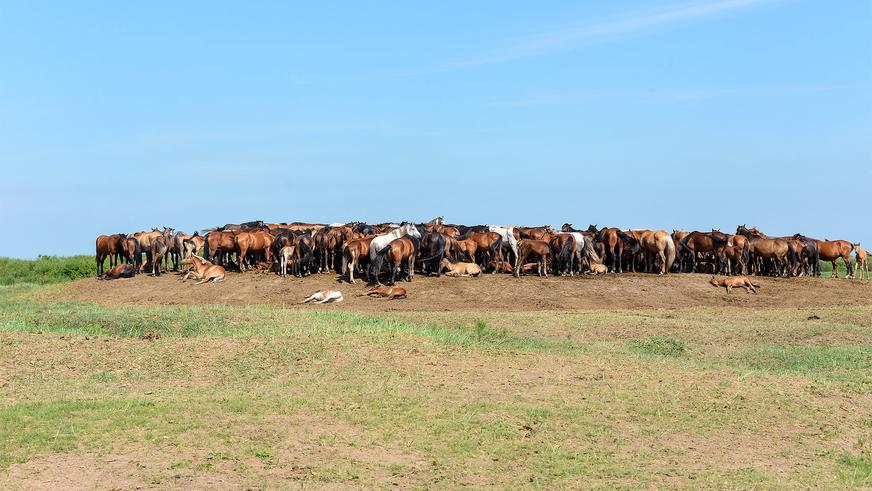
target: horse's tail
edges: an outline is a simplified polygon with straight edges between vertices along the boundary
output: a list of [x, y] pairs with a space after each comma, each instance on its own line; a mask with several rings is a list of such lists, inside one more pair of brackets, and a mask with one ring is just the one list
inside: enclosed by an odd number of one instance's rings
[[673, 238], [667, 234], [666, 249], [666, 258], [667, 262], [666, 267], [666, 271], [667, 273], [671, 271], [676, 258], [676, 249]]
[[570, 267], [571, 263], [571, 254], [572, 248], [575, 242], [575, 238], [570, 235], [567, 240], [564, 244], [559, 253], [557, 262], [562, 270], [557, 273], [565, 272]]
[[371, 278], [375, 280], [376, 283], [378, 283], [378, 276], [382, 268], [383, 263], [386, 256], [391, 251], [392, 247], [390, 243], [379, 251], [378, 251], [375, 257], [371, 259], [370, 270], [371, 274]]
[[343, 246], [342, 251], [341, 274], [343, 276], [347, 274], [347, 270], [349, 259], [348, 257], [350, 254], [347, 244]]
[[602, 264], [602, 258], [598, 254], [595, 249], [593, 241], [585, 239], [584, 241], [583, 248], [584, 253], [588, 260], [588, 261], [592, 261], [595, 263]]
[[430, 261], [444, 255], [445, 249], [445, 240], [441, 236], [438, 242], [438, 247], [436, 253], [426, 258], [416, 260], [420, 264]]

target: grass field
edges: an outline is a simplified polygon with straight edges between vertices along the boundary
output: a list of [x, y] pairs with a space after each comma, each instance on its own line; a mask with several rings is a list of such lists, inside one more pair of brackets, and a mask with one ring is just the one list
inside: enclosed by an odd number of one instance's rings
[[0, 487], [27, 488], [64, 483], [71, 476], [87, 487], [280, 487], [316, 486], [487, 487], [714, 487], [725, 488], [872, 487], [872, 306], [805, 309], [714, 308], [507, 312], [330, 312], [268, 306], [116, 306], [45, 299], [42, 286], [19, 284], [0, 289]]

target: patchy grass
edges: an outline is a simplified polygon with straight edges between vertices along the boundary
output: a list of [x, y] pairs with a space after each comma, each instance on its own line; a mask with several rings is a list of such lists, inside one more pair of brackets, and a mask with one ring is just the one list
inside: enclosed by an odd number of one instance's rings
[[682, 340], [667, 336], [654, 336], [646, 338], [634, 340], [630, 342], [630, 348], [637, 353], [644, 355], [648, 355], [672, 357], [679, 357], [685, 354], [686, 349], [684, 340]]
[[[106, 487], [209, 487], [216, 478], [230, 487], [287, 487], [291, 480], [296, 485], [374, 487], [590, 487], [837, 488], [870, 486], [869, 440], [872, 356], [869, 307], [815, 309], [816, 321], [801, 310], [699, 309], [576, 312], [407, 312], [368, 314], [262, 307], [117, 307], [31, 299], [26, 293], [37, 286], [0, 287], [0, 487], [9, 487], [2, 474], [20, 469], [38, 477], [47, 467], [42, 459], [74, 459], [86, 454]], [[133, 463], [116, 469], [117, 461]]]

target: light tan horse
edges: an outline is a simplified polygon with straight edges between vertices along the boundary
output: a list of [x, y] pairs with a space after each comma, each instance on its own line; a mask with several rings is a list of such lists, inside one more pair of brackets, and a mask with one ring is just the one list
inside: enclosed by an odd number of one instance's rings
[[655, 231], [645, 230], [639, 238], [644, 253], [645, 267], [645, 271], [650, 271], [652, 266], [651, 261], [655, 256], [659, 256], [661, 265], [659, 274], [666, 274], [671, 270], [676, 257], [676, 248], [672, 236], [664, 230], [659, 230]]
[[197, 285], [205, 283], [210, 281], [217, 282], [223, 281], [225, 277], [225, 269], [221, 266], [215, 265], [201, 257], [193, 254], [182, 260], [182, 264], [189, 264], [194, 267], [183, 276], [183, 281], [187, 280], [190, 276], [200, 280]]
[[860, 277], [860, 279], [868, 279], [868, 272], [867, 259], [868, 253], [864, 248], [860, 246], [860, 242], [855, 244], [853, 244], [856, 261], [856, 269], [859, 274], [855, 274], [854, 278]]

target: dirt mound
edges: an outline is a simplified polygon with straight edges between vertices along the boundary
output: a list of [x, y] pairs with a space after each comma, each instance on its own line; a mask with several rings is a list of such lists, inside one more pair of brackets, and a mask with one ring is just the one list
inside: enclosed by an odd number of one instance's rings
[[33, 295], [49, 300], [85, 301], [113, 305], [189, 305], [212, 304], [241, 305], [297, 305], [313, 291], [324, 288], [339, 289], [345, 296], [345, 302], [312, 308], [364, 311], [399, 310], [424, 311], [504, 311], [672, 308], [715, 306], [766, 307], [810, 307], [868, 305], [872, 300], [872, 282], [824, 278], [754, 278], [762, 287], [758, 295], [747, 294], [743, 291], [727, 293], [708, 284], [709, 275], [685, 274], [661, 276], [646, 274], [614, 274], [597, 277], [524, 277], [517, 279], [509, 275], [484, 275], [479, 278], [417, 277], [410, 283], [400, 282], [409, 292], [408, 299], [389, 301], [364, 297], [366, 286], [360, 282], [354, 285], [339, 281], [337, 275], [329, 274], [282, 278], [273, 273], [229, 273], [224, 283], [194, 286], [190, 281], [184, 284], [176, 274], [166, 274], [156, 278], [144, 275], [133, 278], [110, 281], [86, 279], [35, 291]]

